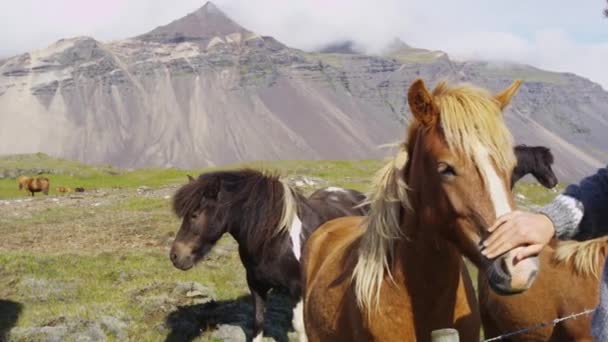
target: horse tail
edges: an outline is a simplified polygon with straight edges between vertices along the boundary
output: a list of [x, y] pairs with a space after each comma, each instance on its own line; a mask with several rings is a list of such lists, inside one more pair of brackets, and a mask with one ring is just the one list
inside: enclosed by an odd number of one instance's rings
[[591, 275], [599, 279], [599, 274], [604, 261], [608, 253], [608, 236], [580, 242], [576, 241], [570, 241], [560, 242], [555, 250], [554, 257], [554, 261], [566, 263], [571, 261], [576, 272], [584, 276]]

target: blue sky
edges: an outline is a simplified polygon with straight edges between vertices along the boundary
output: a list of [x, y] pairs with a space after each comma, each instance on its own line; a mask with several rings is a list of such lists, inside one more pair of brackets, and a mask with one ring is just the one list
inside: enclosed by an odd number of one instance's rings
[[[215, 4], [248, 29], [266, 35], [270, 35], [291, 46], [303, 49], [312, 49], [336, 40], [353, 39], [371, 53], [378, 51], [396, 36], [413, 46], [447, 51], [454, 59], [482, 59], [525, 63], [550, 70], [574, 72], [596, 81], [608, 89], [608, 30], [608, 19], [601, 17], [606, 4], [605, 0], [511, 0], [507, 1], [485, 0], [434, 1], [400, 0], [214, 0]], [[4, 0], [0, 17], [0, 56], [8, 56], [44, 47], [61, 38], [80, 35], [89, 35], [103, 41], [119, 39], [142, 33], [191, 12], [203, 5], [205, 1], [183, 0], [115, 0], [95, 1], [73, 0]]]

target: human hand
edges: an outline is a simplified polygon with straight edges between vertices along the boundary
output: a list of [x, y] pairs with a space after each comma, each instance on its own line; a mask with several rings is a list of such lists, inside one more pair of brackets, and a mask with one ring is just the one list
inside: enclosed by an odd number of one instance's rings
[[523, 247], [514, 258], [518, 261], [539, 253], [546, 244], [548, 244], [555, 233], [555, 229], [552, 222], [546, 215], [521, 211], [513, 211], [498, 218], [497, 220], [488, 230], [491, 234], [483, 243], [484, 248], [481, 253], [488, 258], [492, 259], [503, 254], [516, 247]]

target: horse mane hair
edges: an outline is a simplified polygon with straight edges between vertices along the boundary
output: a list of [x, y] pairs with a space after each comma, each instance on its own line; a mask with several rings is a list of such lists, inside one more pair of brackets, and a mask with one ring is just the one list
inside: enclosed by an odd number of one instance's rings
[[[524, 144], [519, 145], [515, 146], [515, 153], [521, 155], [519, 156], [524, 156], [523, 161], [527, 163], [533, 163], [533, 165], [552, 165], [554, 162], [554, 157], [550, 149], [544, 146], [528, 146]], [[522, 158], [518, 158], [518, 162], [520, 162]]]
[[369, 308], [379, 303], [381, 284], [387, 271], [390, 278], [389, 260], [393, 254], [393, 242], [403, 236], [400, 224], [400, 215], [402, 206], [410, 206], [407, 194], [407, 185], [401, 176], [408, 161], [408, 155], [404, 143], [396, 156], [387, 162], [375, 175], [365, 203], [370, 205], [370, 210], [365, 222], [367, 229], [362, 238], [359, 250], [359, 256], [353, 272], [357, 302], [360, 307]]
[[600, 268], [601, 268], [605, 259], [608, 254], [608, 236], [580, 242], [578, 241], [568, 241], [560, 242], [555, 250], [555, 251], [553, 260], [559, 263], [566, 263], [571, 262], [576, 273], [585, 276], [592, 276], [599, 279]]
[[[405, 237], [400, 221], [402, 208], [412, 211], [416, 209], [411, 207], [408, 197], [408, 187], [404, 178], [406, 166], [409, 163], [406, 144], [402, 144], [396, 156], [385, 164], [376, 174], [372, 182], [368, 198], [370, 212], [365, 222], [367, 228], [361, 239], [358, 249], [358, 259], [353, 272], [354, 290], [360, 308], [378, 308], [380, 299], [380, 290], [385, 276], [392, 277], [389, 263], [394, 253], [394, 242]], [[513, 151], [512, 136], [505, 124], [499, 102], [485, 90], [466, 84], [449, 87], [446, 82], [440, 82], [433, 91], [433, 100], [440, 113], [440, 124], [449, 148], [454, 151], [458, 151], [473, 162], [479, 157], [479, 146], [485, 147], [498, 168], [506, 174], [511, 173], [516, 161]], [[415, 136], [417, 130], [423, 129], [418, 121], [413, 119], [408, 130], [407, 142]]]
[[448, 86], [447, 82], [441, 81], [433, 91], [433, 99], [440, 113], [440, 122], [447, 143], [450, 149], [462, 152], [470, 161], [475, 161], [479, 145], [485, 147], [492, 158], [498, 169], [506, 173], [510, 173], [516, 163], [515, 156], [513, 152], [513, 138], [503, 119], [503, 115], [498, 102], [488, 91], [468, 84], [463, 84], [452, 87]]
[[297, 212], [297, 204], [293, 189], [279, 178], [279, 174], [249, 169], [240, 169], [231, 171], [221, 171], [202, 174], [195, 180], [183, 185], [175, 194], [173, 200], [173, 210], [178, 217], [183, 218], [198, 210], [205, 199], [217, 200], [218, 210], [229, 210], [237, 205], [241, 213], [238, 217], [240, 229], [248, 235], [248, 242], [257, 248], [273, 237], [288, 231]]

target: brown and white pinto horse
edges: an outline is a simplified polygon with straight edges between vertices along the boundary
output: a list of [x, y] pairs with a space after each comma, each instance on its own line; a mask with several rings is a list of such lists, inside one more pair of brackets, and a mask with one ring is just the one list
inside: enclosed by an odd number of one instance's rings
[[[523, 293], [511, 296], [500, 296], [490, 291], [486, 277], [480, 274], [478, 278], [479, 304], [485, 336], [490, 338], [535, 326], [594, 308], [599, 304], [599, 288], [603, 265], [608, 254], [608, 237], [604, 237], [583, 242], [571, 241], [559, 243], [555, 240], [540, 253], [540, 273], [531, 288]], [[551, 324], [511, 336], [506, 341], [594, 341], [591, 332], [591, 314], [562, 322], [555, 326]]]
[[466, 85], [450, 87], [442, 81], [431, 94], [420, 79], [409, 88], [408, 100], [413, 116], [405, 143], [397, 156], [377, 174], [369, 199], [371, 206], [369, 216], [341, 218], [326, 223], [312, 234], [306, 245], [303, 260], [304, 320], [307, 338], [313, 341], [429, 341], [432, 330], [453, 327], [457, 329], [463, 342], [479, 340], [479, 312], [472, 284], [462, 259], [463, 254], [488, 275], [494, 289], [504, 294], [522, 292], [531, 285], [537, 272], [537, 259], [531, 258], [513, 264], [515, 249], [494, 260], [486, 260], [480, 252], [480, 243], [487, 234], [486, 229], [500, 215], [512, 210], [514, 202], [510, 189], [510, 176], [515, 164], [511, 135], [504, 123], [501, 112], [519, 88], [519, 81], [494, 97], [481, 89]]
[[[174, 211], [183, 221], [171, 248], [170, 258], [176, 268], [187, 270], [203, 259], [221, 237], [228, 232], [239, 245], [239, 255], [246, 270], [247, 282], [253, 298], [254, 316], [253, 335], [256, 341], [262, 338], [267, 293], [272, 289], [285, 289], [294, 303], [301, 302], [300, 259], [302, 246], [310, 234], [323, 223], [334, 218], [351, 215], [365, 215], [365, 209], [357, 207], [365, 195], [354, 190], [331, 187], [318, 190], [307, 199], [275, 175], [249, 169], [222, 171], [203, 174], [196, 179], [189, 177], [190, 182], [182, 186], [176, 193], [173, 200]], [[301, 322], [301, 315], [295, 322]]]

